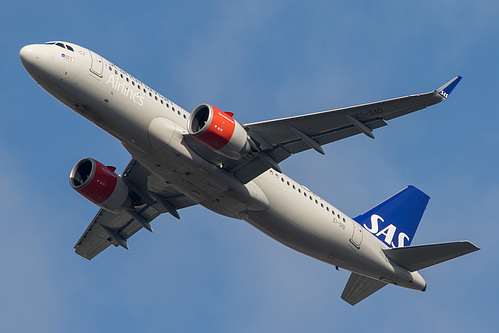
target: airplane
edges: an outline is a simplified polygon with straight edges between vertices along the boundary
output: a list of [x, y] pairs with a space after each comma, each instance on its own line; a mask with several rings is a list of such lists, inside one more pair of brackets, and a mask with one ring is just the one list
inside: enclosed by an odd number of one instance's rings
[[442, 262], [479, 250], [473, 243], [467, 241], [411, 246], [412, 241], [430, 197], [414, 186], [409, 186], [361, 215], [351, 218], [304, 186], [282, 173], [279, 163], [294, 154], [311, 149], [324, 154], [323, 145], [358, 134], [374, 138], [373, 130], [387, 125], [387, 121], [444, 101], [462, 79], [459, 75], [435, 91], [355, 106], [260, 122], [241, 124], [236, 121], [232, 112], [225, 112], [209, 104], [201, 104], [190, 113], [105, 58], [88, 49], [70, 42], [55, 41], [24, 46], [20, 51], [21, 62], [33, 79], [46, 91], [68, 107], [118, 139], [132, 156], [131, 161], [119, 176], [115, 168], [88, 157], [77, 162], [70, 174], [70, 187], [101, 208], [74, 247], [76, 253], [89, 261], [111, 245], [128, 249], [128, 239], [142, 228], [152, 232], [151, 220], [166, 212], [179, 220], [179, 210], [198, 204], [216, 213], [236, 219], [242, 219], [277, 241], [296, 251], [352, 273], [340, 298], [354, 305], [389, 284], [422, 291], [426, 290], [427, 284], [418, 271]]

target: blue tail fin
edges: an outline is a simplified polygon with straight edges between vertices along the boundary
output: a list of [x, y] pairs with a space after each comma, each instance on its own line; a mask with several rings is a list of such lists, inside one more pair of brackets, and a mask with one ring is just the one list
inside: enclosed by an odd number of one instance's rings
[[429, 196], [413, 186], [409, 186], [365, 213], [353, 219], [390, 247], [401, 247], [410, 245], [429, 200]]

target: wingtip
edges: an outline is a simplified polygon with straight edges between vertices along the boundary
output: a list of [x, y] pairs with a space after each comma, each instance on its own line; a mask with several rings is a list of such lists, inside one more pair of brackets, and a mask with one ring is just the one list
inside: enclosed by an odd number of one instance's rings
[[481, 248], [480, 248], [473, 243], [474, 242], [469, 241], [465, 240], [467, 241], [462, 241], [463, 243], [467, 243], [470, 249], [470, 253], [473, 252], [481, 250]]
[[445, 99], [447, 99], [451, 93], [458, 84], [462, 79], [462, 76], [457, 76], [454, 78], [438, 89], [437, 88], [436, 92]]

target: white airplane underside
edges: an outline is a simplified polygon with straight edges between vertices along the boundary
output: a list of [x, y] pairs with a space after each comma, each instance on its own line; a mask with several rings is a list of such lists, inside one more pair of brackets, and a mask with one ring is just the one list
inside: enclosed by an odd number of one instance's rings
[[429, 199], [427, 195], [411, 185], [369, 211], [353, 219], [282, 173], [279, 163], [294, 154], [311, 148], [324, 155], [323, 145], [358, 134], [374, 138], [373, 130], [386, 125], [386, 121], [436, 104], [446, 99], [462, 78], [456, 77], [435, 91], [351, 107], [249, 124], [239, 124], [231, 112], [224, 112], [212, 105], [202, 104], [191, 114], [98, 54], [72, 43], [51, 42], [26, 46], [20, 52], [21, 61], [28, 72], [45, 90], [73, 110], [117, 138], [132, 155], [132, 159], [120, 176], [115, 173], [115, 169], [90, 158], [81, 159], [70, 173], [70, 184], [75, 190], [101, 208], [75, 246], [77, 254], [90, 260], [111, 245], [128, 248], [128, 239], [142, 228], [152, 231], [151, 221], [161, 214], [168, 213], [179, 219], [179, 209], [199, 204], [219, 214], [246, 221], [271, 237], [293, 249], [317, 259], [352, 272], [341, 298], [353, 305], [390, 283], [398, 286], [425, 291], [426, 283], [417, 270], [478, 250], [476, 246], [467, 241], [417, 246], [410, 245]]

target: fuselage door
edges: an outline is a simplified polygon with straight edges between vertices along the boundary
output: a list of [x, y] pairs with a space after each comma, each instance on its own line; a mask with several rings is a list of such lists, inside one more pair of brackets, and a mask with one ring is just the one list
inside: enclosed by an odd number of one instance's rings
[[363, 236], [363, 227], [359, 224], [353, 220], [351, 220], [353, 225], [353, 232], [350, 241], [355, 247], [359, 249], [362, 242]]
[[94, 74], [100, 77], [102, 77], [103, 71], [103, 62], [102, 57], [98, 55], [91, 51], [89, 51], [89, 52], [91, 56], [91, 64], [90, 71]]

